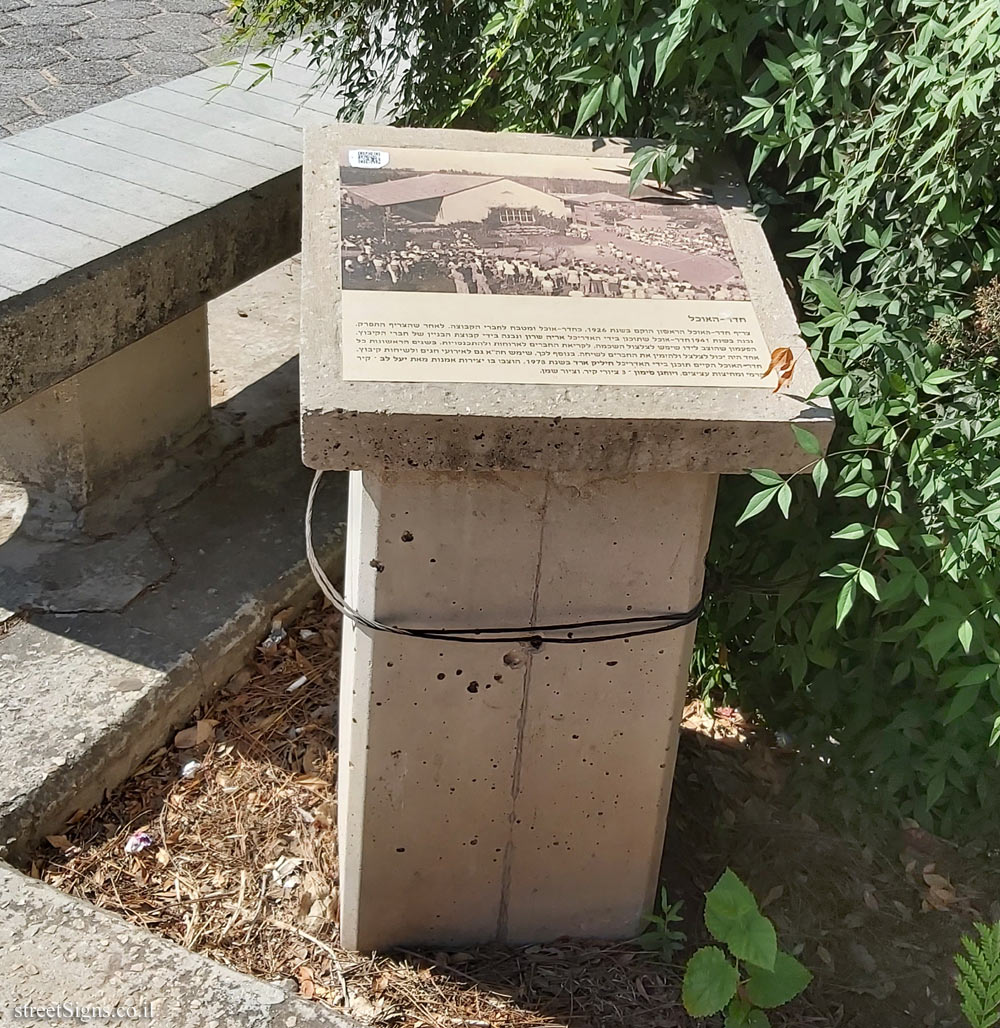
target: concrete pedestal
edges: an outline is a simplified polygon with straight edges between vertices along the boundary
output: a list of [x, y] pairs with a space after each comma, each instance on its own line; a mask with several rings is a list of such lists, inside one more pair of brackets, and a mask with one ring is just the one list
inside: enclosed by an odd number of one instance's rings
[[207, 323], [207, 308], [203, 306], [69, 378], [0, 414], [0, 478], [59, 496], [78, 510], [133, 471], [137, 461], [146, 467], [159, 455], [184, 442], [200, 429], [211, 407]]
[[[340, 825], [343, 944], [363, 950], [410, 943], [455, 945], [491, 939], [521, 942], [567, 935], [619, 938], [638, 934], [655, 889], [694, 628], [591, 644], [557, 645], [444, 643], [361, 630], [345, 623], [341, 724]], [[362, 613], [386, 622], [445, 627], [545, 624], [690, 609], [698, 602], [718, 477], [706, 474], [649, 473], [617, 478], [584, 474], [412, 472], [352, 473], [348, 522], [347, 597]]]

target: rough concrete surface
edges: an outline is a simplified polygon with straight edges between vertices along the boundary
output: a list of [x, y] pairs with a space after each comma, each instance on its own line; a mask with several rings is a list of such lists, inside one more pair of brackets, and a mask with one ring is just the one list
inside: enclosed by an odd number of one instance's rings
[[199, 70], [218, 58], [225, 20], [224, 5], [217, 0], [0, 0], [0, 137], [34, 127], [167, 80]]
[[[297, 1025], [345, 1028], [357, 1024], [325, 1007], [293, 997], [277, 984], [256, 980], [192, 953], [0, 864], [0, 1024], [26, 1026], [76, 1023], [115, 1024], [143, 1023], [172, 1028], [293, 1028]], [[152, 1015], [148, 1020], [94, 1016], [94, 1008], [104, 1010], [133, 1007]], [[24, 1008], [47, 1008], [63, 1004], [61, 1013], [34, 1015]], [[85, 1015], [73, 1016], [73, 1007]]]

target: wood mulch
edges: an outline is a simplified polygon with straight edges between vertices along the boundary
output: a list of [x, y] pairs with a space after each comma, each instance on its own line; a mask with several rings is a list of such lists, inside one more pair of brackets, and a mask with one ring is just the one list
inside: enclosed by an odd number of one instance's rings
[[[670, 962], [634, 943], [569, 940], [527, 947], [481, 947], [467, 952], [361, 955], [340, 949], [337, 938], [338, 885], [335, 780], [339, 616], [314, 606], [291, 623], [288, 611], [278, 616], [250, 663], [168, 745], [158, 750], [98, 808], [78, 814], [65, 834], [47, 839], [28, 868], [34, 876], [229, 966], [261, 978], [290, 980], [301, 995], [344, 1011], [366, 1024], [404, 1028], [535, 1028], [680, 1028], [721, 1023], [687, 1018], [679, 1002], [684, 954]], [[904, 825], [902, 861], [832, 830], [789, 806], [781, 791], [789, 758], [732, 710], [708, 712], [691, 703], [678, 766], [664, 872], [671, 899], [684, 899], [690, 947], [704, 942], [700, 897], [728, 863], [749, 882], [778, 926], [779, 936], [817, 974], [804, 998], [770, 1017], [775, 1028], [881, 1028], [959, 1025], [949, 973], [951, 948], [975, 916], [988, 916], [993, 876], [960, 884], [975, 877], [951, 846]]]

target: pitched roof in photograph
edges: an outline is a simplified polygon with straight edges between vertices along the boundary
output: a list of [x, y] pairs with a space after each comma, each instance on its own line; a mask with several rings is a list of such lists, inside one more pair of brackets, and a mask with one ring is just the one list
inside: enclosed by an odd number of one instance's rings
[[608, 203], [612, 202], [619, 203], [629, 202], [630, 198], [627, 196], [620, 195], [605, 191], [606, 192], [582, 193], [561, 193], [556, 195], [565, 201], [576, 203]]
[[423, 175], [390, 180], [361, 186], [344, 185], [343, 192], [376, 206], [390, 206], [443, 197], [502, 180], [502, 177], [465, 174], [432, 173]]

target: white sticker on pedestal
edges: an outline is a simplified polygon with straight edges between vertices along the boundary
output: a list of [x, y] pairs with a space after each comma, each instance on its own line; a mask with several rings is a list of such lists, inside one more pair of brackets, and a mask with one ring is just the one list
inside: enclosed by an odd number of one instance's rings
[[353, 168], [383, 168], [389, 165], [389, 155], [387, 151], [370, 149], [351, 149], [348, 155], [349, 165]]

